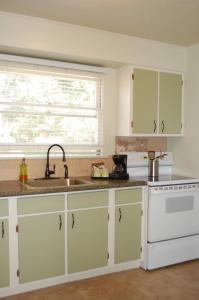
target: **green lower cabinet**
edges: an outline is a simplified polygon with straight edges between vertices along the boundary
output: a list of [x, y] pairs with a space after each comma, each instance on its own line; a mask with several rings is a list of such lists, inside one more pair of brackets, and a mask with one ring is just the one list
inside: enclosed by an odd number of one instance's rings
[[78, 211], [68, 212], [68, 222], [67, 226], [68, 230], [68, 273], [78, 272], [105, 266], [108, 264], [108, 208], [96, 208], [98, 209], [93, 209]]
[[19, 282], [22, 283], [29, 282], [46, 278], [58, 276], [65, 274], [65, 236], [64, 213], [52, 213], [50, 214], [19, 217], [19, 269], [20, 276], [19, 277]]
[[115, 263], [120, 263], [135, 260], [140, 258], [141, 254], [141, 204], [131, 205], [117, 206], [115, 213]]
[[6, 219], [0, 219], [0, 288], [9, 286], [9, 245], [8, 226], [8, 220]]

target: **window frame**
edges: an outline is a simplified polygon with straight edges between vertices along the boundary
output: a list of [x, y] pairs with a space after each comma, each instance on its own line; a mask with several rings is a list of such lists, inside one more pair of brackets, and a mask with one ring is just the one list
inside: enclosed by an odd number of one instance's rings
[[[108, 72], [107, 68], [76, 64], [58, 61], [28, 57], [17, 56], [2, 54], [0, 54], [0, 68], [11, 66], [17, 66], [29, 68], [34, 66], [37, 71], [40, 70], [52, 71], [52, 68], [56, 72], [60, 72], [64, 74], [71, 74], [71, 76], [75, 76], [77, 73], [79, 77], [80, 76], [95, 77], [100, 78], [101, 82], [100, 91], [100, 103], [94, 109], [99, 115], [98, 120], [98, 124], [99, 128], [97, 133], [99, 143], [95, 145], [88, 145], [83, 144], [74, 145], [65, 143], [61, 143], [69, 157], [93, 157], [104, 156], [104, 146], [103, 142], [104, 138], [103, 127], [103, 87], [104, 75]], [[0, 143], [0, 158], [20, 158], [25, 156], [29, 158], [42, 158], [46, 156], [46, 152], [48, 148], [53, 143], [45, 143], [47, 144], [39, 143], [11, 143], [5, 144]], [[56, 149], [52, 152], [52, 156], [59, 157], [60, 153]], [[35, 148], [36, 152], [28, 150], [31, 147]], [[88, 151], [88, 148], [93, 149], [93, 152]], [[73, 148], [78, 151], [71, 151], [72, 147]], [[82, 153], [77, 150], [84, 149]], [[2, 103], [0, 101], [0, 106]], [[96, 152], [94, 151], [96, 148]]]

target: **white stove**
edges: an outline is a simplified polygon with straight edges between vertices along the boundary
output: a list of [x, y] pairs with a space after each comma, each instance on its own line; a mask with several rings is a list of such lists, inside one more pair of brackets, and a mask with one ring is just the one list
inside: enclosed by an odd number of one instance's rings
[[[168, 152], [166, 157], [160, 160], [159, 177], [152, 179], [148, 178], [148, 156], [146, 152], [142, 153], [127, 153], [128, 157], [127, 164], [127, 170], [131, 179], [148, 181], [148, 198], [145, 204], [147, 208], [147, 214], [146, 219], [147, 225], [146, 236], [146, 259], [144, 267], [149, 270], [168, 265], [199, 258], [199, 179], [187, 177], [182, 175], [177, 175], [172, 173], [173, 167], [172, 153]], [[160, 154], [156, 152], [156, 157]]]

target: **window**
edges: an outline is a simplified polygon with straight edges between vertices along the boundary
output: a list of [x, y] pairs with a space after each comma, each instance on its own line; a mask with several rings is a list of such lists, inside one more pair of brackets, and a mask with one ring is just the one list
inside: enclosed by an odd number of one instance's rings
[[6, 152], [13, 156], [40, 156], [45, 153], [49, 145], [56, 143], [60, 144], [65, 147], [66, 152], [71, 155], [98, 155], [102, 154], [102, 122], [101, 83], [102, 79], [100, 74], [50, 67], [8, 62], [3, 62], [0, 66], [0, 155]]

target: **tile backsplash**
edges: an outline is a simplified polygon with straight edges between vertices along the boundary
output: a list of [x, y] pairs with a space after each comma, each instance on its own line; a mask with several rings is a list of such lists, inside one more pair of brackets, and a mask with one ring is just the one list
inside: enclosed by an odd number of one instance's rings
[[[111, 172], [113, 167], [113, 164], [111, 156], [101, 158], [66, 158], [66, 162], [68, 166], [69, 176], [91, 176], [91, 166], [93, 162], [104, 162], [107, 169]], [[19, 175], [19, 166], [21, 162], [21, 159], [15, 159], [9, 160], [5, 159], [0, 161], [0, 180], [17, 180]], [[28, 167], [28, 177], [31, 178], [44, 177], [45, 170], [46, 164], [46, 159], [26, 159]], [[55, 159], [51, 158], [50, 161], [50, 168], [53, 169], [53, 164], [56, 164], [56, 169], [55, 176], [64, 177], [64, 164], [61, 159]]]
[[[116, 139], [116, 153], [121, 152], [127, 152], [136, 151], [138, 152], [151, 150], [158, 151], [167, 151], [167, 138], [163, 137], [121, 137], [117, 136]], [[109, 172], [111, 172], [114, 165], [111, 156], [101, 158], [67, 158], [66, 162], [68, 166], [69, 172], [69, 176], [91, 176], [91, 167], [92, 163], [97, 162], [104, 162], [105, 165]], [[21, 159], [2, 159], [0, 162], [0, 180], [14, 180], [18, 179], [19, 173], [19, 166], [21, 162]], [[46, 163], [46, 159], [27, 159], [28, 169], [28, 174], [29, 178], [44, 177]], [[63, 163], [61, 159], [52, 159], [50, 160], [50, 164], [51, 170], [54, 163], [56, 166], [56, 171], [55, 175], [60, 177], [64, 177], [64, 170]]]
[[141, 152], [146, 152], [150, 150], [157, 151], [167, 151], [167, 138], [165, 137], [131, 137], [117, 136], [116, 139], [116, 153], [123, 152], [134, 152], [132, 151]]

